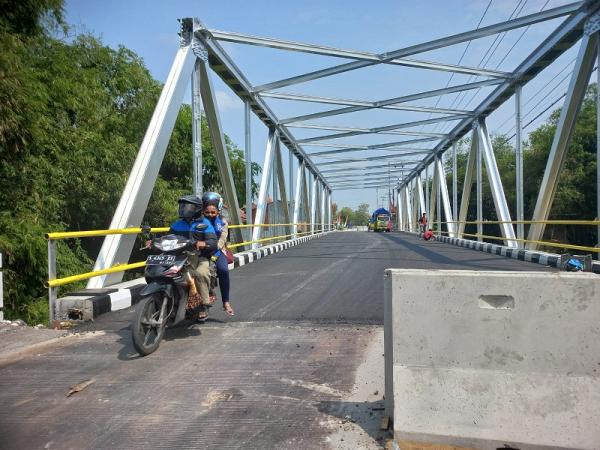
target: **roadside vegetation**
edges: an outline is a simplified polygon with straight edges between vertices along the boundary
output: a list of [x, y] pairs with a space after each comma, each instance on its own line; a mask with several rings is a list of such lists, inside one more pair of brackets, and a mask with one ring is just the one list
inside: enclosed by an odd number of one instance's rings
[[[44, 232], [104, 229], [108, 228], [162, 87], [151, 75], [140, 57], [123, 46], [112, 50], [91, 34], [72, 35], [63, 20], [63, 0], [0, 0], [0, 183], [0, 251], [3, 257], [5, 316], [10, 319], [21, 318], [31, 324], [47, 321], [47, 293], [42, 284], [47, 277], [47, 245]], [[191, 107], [183, 104], [143, 223], [164, 227], [176, 216], [177, 198], [189, 192], [192, 185]], [[103, 239], [58, 241], [58, 262], [59, 277], [90, 270]], [[222, 192], [206, 122], [202, 122], [202, 140], [205, 188]], [[242, 151], [226, 136], [233, 171], [241, 204], [245, 201], [245, 164]], [[254, 177], [260, 172], [260, 165], [253, 164]]]
[[342, 207], [339, 212], [335, 211], [333, 212], [332, 217], [336, 220], [339, 215], [342, 227], [346, 226], [350, 227], [359, 226], [366, 226], [371, 215], [372, 211], [369, 210], [369, 204], [365, 203], [361, 203], [355, 210], [349, 207]]
[[[594, 82], [588, 88], [575, 127], [572, 139], [557, 186], [556, 193], [549, 217], [550, 220], [594, 220], [597, 214], [596, 207], [597, 190], [596, 186], [597, 118], [597, 109], [596, 104], [597, 86]], [[548, 120], [530, 133], [527, 141], [523, 143], [524, 201], [524, 220], [531, 220], [560, 114], [560, 109], [556, 109], [550, 116]], [[492, 143], [512, 219], [516, 221], [516, 169], [514, 140], [504, 135], [492, 136]], [[547, 225], [543, 240], [594, 247], [597, 242], [597, 227], [586, 225]], [[498, 220], [484, 164], [483, 165], [483, 219], [491, 221]], [[470, 143], [470, 139], [465, 139], [459, 145], [457, 158], [458, 174], [458, 198], [460, 203]], [[467, 220], [476, 221], [476, 188], [474, 183], [472, 190]], [[498, 225], [484, 225], [483, 234], [501, 236]], [[451, 158], [446, 161], [447, 183], [451, 193], [452, 174]], [[561, 248], [547, 246], [544, 250], [560, 254]], [[476, 225], [467, 225], [465, 232], [476, 233]], [[526, 224], [525, 233], [530, 228]]]

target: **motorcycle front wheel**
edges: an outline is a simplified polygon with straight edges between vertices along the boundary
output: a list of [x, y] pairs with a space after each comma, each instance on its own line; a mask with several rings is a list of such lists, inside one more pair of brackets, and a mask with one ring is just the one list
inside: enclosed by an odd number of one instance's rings
[[162, 305], [168, 301], [164, 293], [160, 292], [148, 296], [141, 299], [136, 308], [135, 316], [132, 325], [132, 338], [134, 347], [141, 356], [145, 356], [154, 352], [159, 346], [164, 334], [167, 317], [163, 317], [162, 322], [160, 319]]

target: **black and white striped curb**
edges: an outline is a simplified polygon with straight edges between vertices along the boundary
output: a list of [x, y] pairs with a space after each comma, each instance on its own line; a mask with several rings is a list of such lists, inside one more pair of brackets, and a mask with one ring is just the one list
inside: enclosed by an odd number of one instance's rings
[[[140, 298], [140, 292], [145, 285], [145, 281], [141, 278], [102, 289], [86, 289], [68, 294], [56, 301], [55, 320], [92, 320], [101, 315], [108, 312], [128, 308], [138, 302]], [[233, 263], [229, 264], [229, 269], [232, 270], [237, 267], [244, 266], [267, 256], [333, 232], [329, 231], [302, 237], [235, 254]]]
[[138, 280], [131, 281], [111, 288], [93, 289], [85, 289], [67, 294], [56, 301], [55, 319], [62, 320], [91, 320], [105, 313], [116, 310], [127, 308], [136, 303], [139, 299], [139, 293], [145, 285]]
[[[480, 251], [520, 260], [558, 268], [561, 268], [561, 256], [557, 254], [553, 254], [542, 252], [519, 249], [515, 249], [500, 245], [444, 236], [435, 236], [438, 241], [461, 247], [468, 248]], [[600, 263], [594, 262], [592, 265], [592, 272], [596, 273], [600, 273]]]

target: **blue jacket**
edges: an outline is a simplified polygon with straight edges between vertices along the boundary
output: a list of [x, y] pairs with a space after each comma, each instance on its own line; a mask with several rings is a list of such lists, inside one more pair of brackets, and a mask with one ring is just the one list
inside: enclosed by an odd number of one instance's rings
[[[227, 223], [223, 220], [221, 216], [217, 216], [212, 220], [207, 218], [207, 219], [213, 226], [215, 230], [217, 238], [217, 240], [220, 239], [222, 232], [223, 229], [227, 227]], [[218, 256], [222, 253], [221, 250], [217, 250], [218, 251], [214, 255]]]
[[[183, 236], [194, 242], [198, 241], [202, 241], [206, 242], [206, 247], [199, 252], [199, 256], [210, 257], [215, 255], [218, 250], [217, 245], [218, 238], [214, 227], [210, 220], [203, 217], [190, 222], [183, 219], [179, 219], [170, 226], [170, 233]], [[200, 224], [206, 224], [208, 227], [201, 231], [196, 228]]]

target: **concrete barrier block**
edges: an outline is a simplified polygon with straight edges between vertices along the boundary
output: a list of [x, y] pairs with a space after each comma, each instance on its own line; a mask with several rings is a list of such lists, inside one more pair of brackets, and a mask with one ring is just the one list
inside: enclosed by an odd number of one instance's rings
[[488, 449], [495, 449], [507, 445], [516, 448], [600, 448], [600, 298], [600, 278], [595, 274], [568, 273], [396, 270], [389, 269], [385, 278], [385, 335], [386, 413], [393, 417], [395, 439], [418, 440]]

